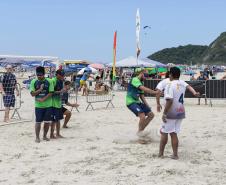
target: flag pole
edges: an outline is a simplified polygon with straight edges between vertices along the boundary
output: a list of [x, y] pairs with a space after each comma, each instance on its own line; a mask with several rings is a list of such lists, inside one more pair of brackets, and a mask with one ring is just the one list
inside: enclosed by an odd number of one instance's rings
[[113, 66], [112, 71], [113, 69], [112, 78], [112, 87], [116, 79], [116, 47], [117, 35], [117, 31], [114, 32], [113, 48]]
[[139, 9], [138, 7], [136, 14], [136, 54], [137, 58], [136, 56], [137, 64], [138, 67], [138, 58], [140, 54], [141, 49], [140, 48], [140, 16]]

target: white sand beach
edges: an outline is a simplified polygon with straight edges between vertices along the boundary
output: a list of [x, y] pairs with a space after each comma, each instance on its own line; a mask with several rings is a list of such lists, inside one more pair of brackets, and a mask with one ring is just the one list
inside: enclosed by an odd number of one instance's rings
[[[151, 143], [144, 145], [135, 143], [137, 126], [138, 119], [125, 107], [125, 92], [116, 92], [114, 102], [115, 108], [104, 109], [105, 103], [98, 103], [94, 105], [95, 111], [85, 111], [86, 104], [85, 97], [80, 96], [78, 100], [81, 105], [79, 109], [81, 112], [73, 111], [72, 119], [69, 124], [70, 129], [62, 129], [62, 135], [66, 137], [63, 139], [52, 140], [49, 142], [42, 141], [38, 144], [34, 142], [35, 137], [34, 132], [34, 122], [17, 123], [4, 126], [0, 126], [1, 135], [0, 138], [0, 185], [24, 185], [28, 184], [47, 185], [90, 184], [124, 185], [151, 184], [179, 184], [183, 185], [194, 184], [226, 184], [226, 147], [225, 143], [226, 135], [226, 118], [225, 109], [226, 101], [213, 101], [213, 107], [203, 105], [197, 106], [197, 100], [193, 99], [186, 99], [186, 105], [187, 117], [182, 124], [182, 130], [179, 136], [179, 155], [180, 159], [176, 161], [169, 158], [172, 152], [170, 142], [168, 144], [165, 153], [166, 158], [160, 159], [157, 157], [159, 145], [159, 129], [161, 122], [161, 114], [156, 112], [155, 99], [148, 99], [148, 101], [153, 108], [155, 115], [153, 122], [147, 127], [151, 132]], [[31, 117], [34, 105], [32, 99], [27, 91], [23, 89], [23, 97], [24, 103], [20, 112], [23, 117]]]

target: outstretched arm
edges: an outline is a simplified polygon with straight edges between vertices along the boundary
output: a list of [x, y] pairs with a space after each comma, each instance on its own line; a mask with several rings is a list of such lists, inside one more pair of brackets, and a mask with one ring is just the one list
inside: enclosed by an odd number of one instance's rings
[[141, 86], [138, 88], [146, 93], [154, 95], [156, 95], [160, 92], [156, 91], [155, 91], [151, 89], [144, 86]]
[[193, 87], [189, 85], [186, 87], [194, 96], [199, 97], [200, 95], [200, 93], [195, 91]]

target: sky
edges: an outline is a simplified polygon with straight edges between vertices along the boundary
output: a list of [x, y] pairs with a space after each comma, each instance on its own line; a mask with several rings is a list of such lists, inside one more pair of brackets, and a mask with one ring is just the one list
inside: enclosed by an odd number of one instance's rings
[[[94, 62], [101, 62], [108, 63], [113, 61], [113, 32], [117, 30], [117, 46], [116, 59], [119, 60], [127, 57], [136, 55], [136, 42], [135, 25], [136, 9], [140, 8], [141, 26], [140, 38], [141, 46], [141, 52], [140, 57], [144, 58], [155, 52], [165, 48], [174, 47], [181, 45], [193, 44], [200, 45], [208, 45], [219, 36], [222, 32], [226, 31], [226, 13], [225, 9], [226, 5], [226, 0], [113, 0], [115, 1], [107, 0], [0, 0], [0, 55], [28, 55], [55, 56], [61, 59], [79, 59], [88, 60]], [[151, 27], [150, 29], [142, 29], [147, 25]]]

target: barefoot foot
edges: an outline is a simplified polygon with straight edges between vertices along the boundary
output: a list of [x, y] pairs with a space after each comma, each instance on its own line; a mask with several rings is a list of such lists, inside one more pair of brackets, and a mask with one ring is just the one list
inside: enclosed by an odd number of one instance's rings
[[40, 143], [40, 139], [38, 138], [36, 138], [35, 141], [36, 143]]
[[171, 159], [178, 160], [180, 158], [176, 155], [172, 155], [171, 158]]
[[56, 135], [56, 138], [65, 138], [61, 135]]
[[50, 139], [46, 137], [43, 137], [43, 140], [48, 141], [50, 141]]

